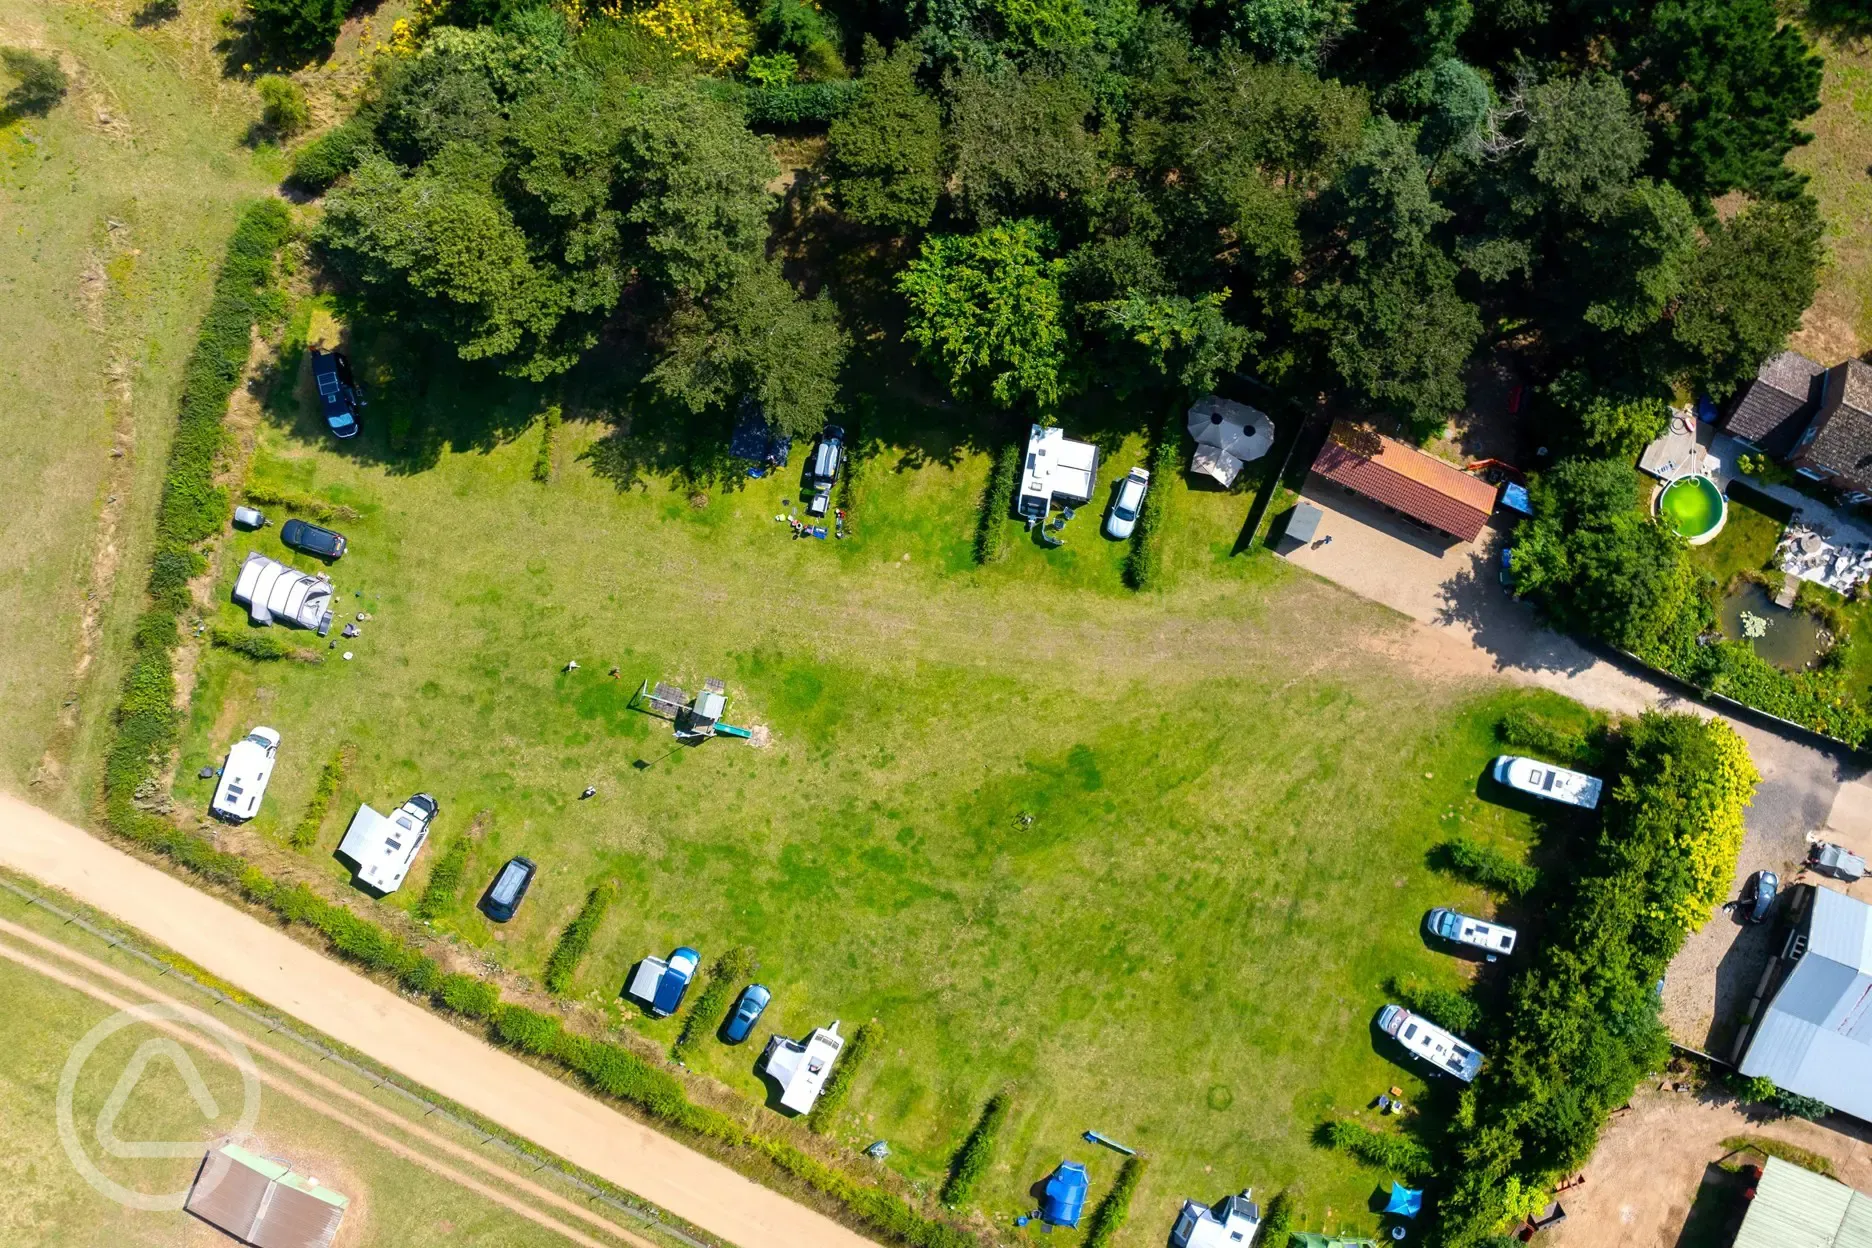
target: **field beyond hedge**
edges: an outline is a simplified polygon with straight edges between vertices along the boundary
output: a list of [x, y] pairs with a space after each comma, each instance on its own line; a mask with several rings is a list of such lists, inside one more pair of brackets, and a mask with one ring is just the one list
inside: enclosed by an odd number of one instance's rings
[[[347, 507], [351, 551], [332, 570], [345, 611], [372, 616], [320, 664], [260, 663], [216, 649], [203, 661], [174, 794], [184, 810], [204, 810], [211, 787], [193, 776], [256, 722], [282, 731], [280, 766], [252, 832], [283, 852], [325, 762], [347, 741], [356, 753], [307, 863], [341, 891], [348, 873], [331, 854], [358, 800], [393, 804], [420, 788], [442, 802], [435, 834], [401, 893], [357, 906], [414, 908], [432, 864], [473, 825], [476, 837], [457, 904], [437, 922], [470, 955], [538, 979], [559, 931], [602, 880], [621, 887], [570, 990], [611, 1021], [671, 1043], [681, 1020], [651, 1022], [616, 1002], [630, 964], [683, 942], [714, 956], [750, 944], [776, 997], [753, 1041], [733, 1050], [708, 1037], [690, 1063], [759, 1102], [769, 1093], [752, 1068], [766, 1033], [879, 1018], [886, 1034], [834, 1130], [853, 1146], [888, 1140], [892, 1166], [933, 1190], [987, 1097], [1012, 1082], [1013, 1111], [975, 1202], [1004, 1225], [1062, 1155], [1091, 1162], [1097, 1198], [1119, 1160], [1078, 1140], [1092, 1127], [1153, 1155], [1121, 1244], [1159, 1243], [1181, 1198], [1298, 1185], [1306, 1226], [1372, 1227], [1364, 1202], [1379, 1176], [1308, 1142], [1322, 1116], [1355, 1111], [1394, 1083], [1434, 1114], [1442, 1107], [1374, 1042], [1371, 1024], [1390, 974], [1456, 987], [1463, 965], [1424, 946], [1419, 921], [1433, 904], [1488, 907], [1477, 891], [1428, 870], [1425, 851], [1457, 828], [1519, 850], [1530, 834], [1525, 818], [1475, 796], [1500, 712], [1537, 696], [1425, 681], [1372, 652], [1396, 617], [1299, 575], [1265, 552], [1228, 560], [1249, 499], [1168, 486], [1168, 592], [1139, 596], [1121, 587], [1123, 551], [1078, 518], [1062, 551], [1042, 551], [1015, 527], [1005, 559], [983, 570], [970, 561], [989, 452], [977, 439], [873, 419], [846, 541], [795, 541], [774, 517], [796, 492], [803, 447], [783, 475], [697, 491], [646, 465], [628, 486], [618, 466], [654, 457], [604, 421], [568, 419], [558, 435], [556, 482], [536, 483], [538, 395], [449, 371], [377, 399], [357, 446], [321, 439], [304, 396], [275, 393], [249, 482]], [[688, 750], [628, 702], [645, 678], [696, 687], [708, 675], [728, 682], [728, 722], [766, 729], [768, 748], [722, 739]], [[496, 927], [471, 908], [502, 862], [516, 853], [542, 868], [517, 919]], [[224, 593], [249, 548], [315, 565], [280, 548], [275, 527], [224, 544], [219, 624], [245, 627]], [[1110, 483], [1144, 455], [1141, 437], [1111, 435], [1102, 473]]]

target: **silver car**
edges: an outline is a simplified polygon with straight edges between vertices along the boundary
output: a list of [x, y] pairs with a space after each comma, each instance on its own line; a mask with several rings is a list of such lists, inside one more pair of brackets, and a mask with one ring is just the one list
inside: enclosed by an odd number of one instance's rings
[[1119, 485], [1105, 523], [1105, 533], [1112, 539], [1121, 541], [1130, 537], [1134, 531], [1149, 484], [1149, 472], [1141, 467], [1134, 466]]

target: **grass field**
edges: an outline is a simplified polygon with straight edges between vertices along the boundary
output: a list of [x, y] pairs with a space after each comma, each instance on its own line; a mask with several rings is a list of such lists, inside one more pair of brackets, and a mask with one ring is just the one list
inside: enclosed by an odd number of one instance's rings
[[8, 431], [0, 467], [0, 672], [0, 780], [70, 814], [82, 809], [94, 787], [103, 716], [120, 672], [117, 662], [146, 570], [144, 554], [183, 361], [240, 198], [267, 192], [283, 168], [277, 154], [240, 145], [258, 110], [249, 89], [214, 75], [210, 8], [196, 4], [162, 28], [132, 29], [130, 8], [16, 0], [0, 8], [0, 44], [43, 48], [59, 55], [74, 80], [68, 97], [45, 118], [16, 118], [0, 127], [0, 390], [0, 426]]
[[1790, 345], [1829, 365], [1863, 353], [1872, 343], [1872, 179], [1867, 178], [1872, 159], [1872, 24], [1852, 5], [1831, 0], [1812, 0], [1799, 6], [1803, 29], [1825, 61], [1821, 110], [1802, 125], [1814, 134], [1814, 142], [1794, 150], [1787, 163], [1810, 176], [1810, 189], [1819, 200], [1825, 221], [1828, 262], [1819, 292]]
[[[67, 1055], [91, 1028], [114, 1013], [110, 1006], [9, 960], [0, 959], [0, 990], [9, 1006], [0, 1022], [0, 1042], [9, 1056], [0, 1073], [0, 1171], [14, 1197], [0, 1213], [0, 1242], [20, 1246], [147, 1245], [151, 1248], [230, 1242], [186, 1213], [131, 1210], [102, 1196], [82, 1178], [61, 1146], [54, 1107]], [[350, 1129], [270, 1088], [262, 1090], [255, 1129], [237, 1141], [250, 1150], [279, 1158], [351, 1199], [339, 1248], [387, 1245], [409, 1248], [460, 1244], [536, 1248], [568, 1243], [559, 1235], [374, 1144]], [[192, 1047], [185, 1050], [209, 1091], [216, 1114], [205, 1116], [173, 1060], [151, 1059], [113, 1122], [116, 1139], [215, 1142], [235, 1126], [244, 1097], [233, 1065]], [[85, 1152], [108, 1178], [138, 1192], [181, 1191], [201, 1158], [108, 1157], [91, 1132], [135, 1052], [158, 1033], [135, 1025], [106, 1039], [86, 1062], [74, 1086], [72, 1121]], [[0, 914], [142, 981], [154, 981], [156, 972], [28, 906], [10, 893], [0, 893]], [[238, 1034], [279, 1045], [236, 1015], [226, 1015]], [[327, 1064], [322, 1071], [362, 1093], [370, 1087]], [[406, 1118], [413, 1112], [386, 1093], [373, 1097]], [[156, 990], [194, 1000], [171, 979], [155, 983]], [[58, 961], [19, 943], [42, 961]], [[425, 1128], [449, 1130], [432, 1117]], [[107, 984], [117, 996], [134, 995]]]
[[[1012, 1082], [1016, 1109], [980, 1204], [1004, 1224], [1061, 1155], [1087, 1159], [1101, 1188], [1117, 1167], [1077, 1138], [1094, 1127], [1155, 1156], [1125, 1244], [1159, 1243], [1181, 1197], [1297, 1185], [1311, 1225], [1371, 1226], [1364, 1202], [1377, 1177], [1308, 1142], [1322, 1115], [1354, 1112], [1391, 1084], [1423, 1088], [1374, 1041], [1370, 1025], [1391, 974], [1456, 985], [1465, 972], [1418, 935], [1427, 907], [1488, 901], [1425, 867], [1427, 848], [1458, 827], [1514, 847], [1527, 842], [1525, 818], [1476, 796], [1499, 712], [1528, 695], [1425, 682], [1370, 655], [1362, 643], [1393, 617], [1301, 576], [1266, 553], [1227, 561], [1249, 500], [1174, 488], [1170, 592], [1139, 597], [1120, 585], [1121, 550], [1076, 520], [1060, 552], [1019, 541], [987, 570], [969, 564], [988, 441], [872, 418], [847, 541], [794, 541], [773, 518], [798, 481], [792, 473], [705, 491], [650, 470], [623, 489], [618, 466], [655, 457], [596, 421], [567, 422], [554, 485], [533, 482], [539, 397], [488, 379], [435, 372], [416, 415], [380, 398], [357, 446], [323, 441], [298, 397], [273, 401], [250, 479], [351, 507], [351, 552], [331, 569], [346, 611], [370, 613], [349, 662], [259, 664], [218, 651], [203, 664], [175, 790], [184, 809], [202, 810], [211, 790], [193, 774], [257, 721], [284, 733], [280, 767], [245, 842], [277, 863], [325, 759], [350, 742], [357, 760], [304, 865], [340, 888], [348, 874], [331, 853], [355, 804], [436, 793], [443, 814], [408, 886], [377, 905], [409, 909], [440, 850], [475, 827], [468, 879], [443, 927], [469, 956], [536, 977], [559, 930], [599, 880], [623, 887], [575, 986], [592, 1008], [667, 1044], [680, 1020], [651, 1022], [615, 1000], [631, 963], [684, 942], [714, 955], [750, 943], [776, 1000], [747, 1047], [704, 1046], [696, 1067], [759, 1101], [768, 1091], [752, 1069], [765, 1033], [880, 1018], [889, 1039], [860, 1081], [838, 1136], [858, 1146], [883, 1137], [898, 1170], [933, 1187], [986, 1097]], [[727, 680], [729, 722], [768, 729], [768, 749], [725, 740], [678, 750], [665, 724], [628, 707], [641, 680], [661, 677], [695, 689], [705, 675]], [[512, 924], [490, 925], [472, 905], [504, 859], [521, 852], [541, 865], [531, 896]], [[224, 569], [252, 548], [315, 566], [277, 545], [277, 527], [225, 544]], [[1141, 441], [1114, 437], [1102, 474], [1115, 480], [1139, 454]]]

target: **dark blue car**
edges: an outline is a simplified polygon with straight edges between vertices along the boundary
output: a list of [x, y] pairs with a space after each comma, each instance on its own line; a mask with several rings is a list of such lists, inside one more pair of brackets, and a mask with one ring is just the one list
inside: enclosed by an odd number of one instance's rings
[[746, 1040], [772, 998], [770, 990], [761, 984], [753, 984], [744, 990], [725, 1030], [725, 1040], [731, 1044], [739, 1044]]
[[516, 856], [505, 865], [489, 890], [482, 912], [494, 922], [507, 922], [513, 917], [525, 895], [536, 872], [536, 865], [530, 859]]
[[679, 947], [671, 953], [657, 985], [651, 1007], [652, 1015], [665, 1018], [678, 1010], [699, 965], [700, 954], [690, 947]]
[[348, 362], [341, 353], [311, 348], [313, 377], [318, 391], [322, 414], [331, 432], [340, 439], [353, 438], [359, 432], [357, 409], [360, 405]]

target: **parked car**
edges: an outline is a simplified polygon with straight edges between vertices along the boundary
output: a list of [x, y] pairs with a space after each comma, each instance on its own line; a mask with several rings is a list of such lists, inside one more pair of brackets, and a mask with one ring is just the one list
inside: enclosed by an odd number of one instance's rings
[[1816, 842], [1810, 848], [1807, 864], [1818, 872], [1849, 883], [1857, 881], [1865, 875], [1866, 871], [1864, 859], [1835, 844], [1824, 842]]
[[253, 818], [262, 799], [276, 759], [281, 734], [269, 727], [258, 726], [230, 748], [211, 805], [211, 813], [229, 822], [238, 822]]
[[656, 1017], [665, 1017], [675, 1013], [679, 1008], [698, 967], [701, 955], [690, 947], [679, 947], [671, 953], [657, 985], [650, 1007], [651, 1014]]
[[1740, 908], [1746, 921], [1756, 924], [1764, 922], [1770, 914], [1779, 890], [1778, 876], [1773, 872], [1764, 870], [1754, 873], [1746, 883], [1740, 901]]
[[805, 471], [804, 487], [809, 496], [808, 509], [811, 515], [824, 516], [829, 509], [830, 492], [836, 481], [843, 459], [843, 429], [838, 426], [827, 426], [823, 431]]
[[725, 1038], [729, 1044], [739, 1044], [746, 1040], [772, 998], [770, 990], [761, 984], [752, 984], [743, 991], [725, 1030]]
[[263, 512], [251, 507], [243, 506], [236, 506], [233, 510], [232, 520], [235, 527], [246, 530], [255, 530], [265, 527], [267, 519]]
[[341, 353], [312, 348], [311, 355], [313, 376], [318, 392], [323, 416], [332, 434], [341, 439], [355, 437], [359, 429], [357, 409], [363, 405], [356, 391], [348, 361]]
[[508, 861], [497, 876], [483, 905], [483, 912], [490, 920], [503, 923], [512, 919], [529, 888], [537, 869], [535, 863], [526, 857], [516, 856]]
[[295, 518], [287, 521], [280, 530], [280, 537], [283, 544], [293, 549], [328, 560], [335, 560], [343, 555], [347, 548], [347, 538], [335, 531]]
[[1498, 956], [1512, 953], [1517, 937], [1515, 929], [1475, 918], [1447, 908], [1438, 907], [1430, 911], [1425, 923], [1432, 934], [1445, 940], [1483, 950], [1492, 962]]
[[1387, 1004], [1380, 1012], [1377, 1021], [1382, 1032], [1393, 1038], [1414, 1055], [1465, 1082], [1471, 1082], [1479, 1072], [1483, 1059], [1481, 1053], [1446, 1030], [1394, 1004]]
[[1502, 755], [1493, 762], [1494, 780], [1518, 791], [1587, 809], [1596, 808], [1603, 785], [1602, 779], [1526, 757]]
[[1110, 538], [1121, 541], [1130, 537], [1134, 530], [1148, 489], [1149, 471], [1135, 465], [1121, 482], [1115, 494], [1105, 524], [1105, 532]]

